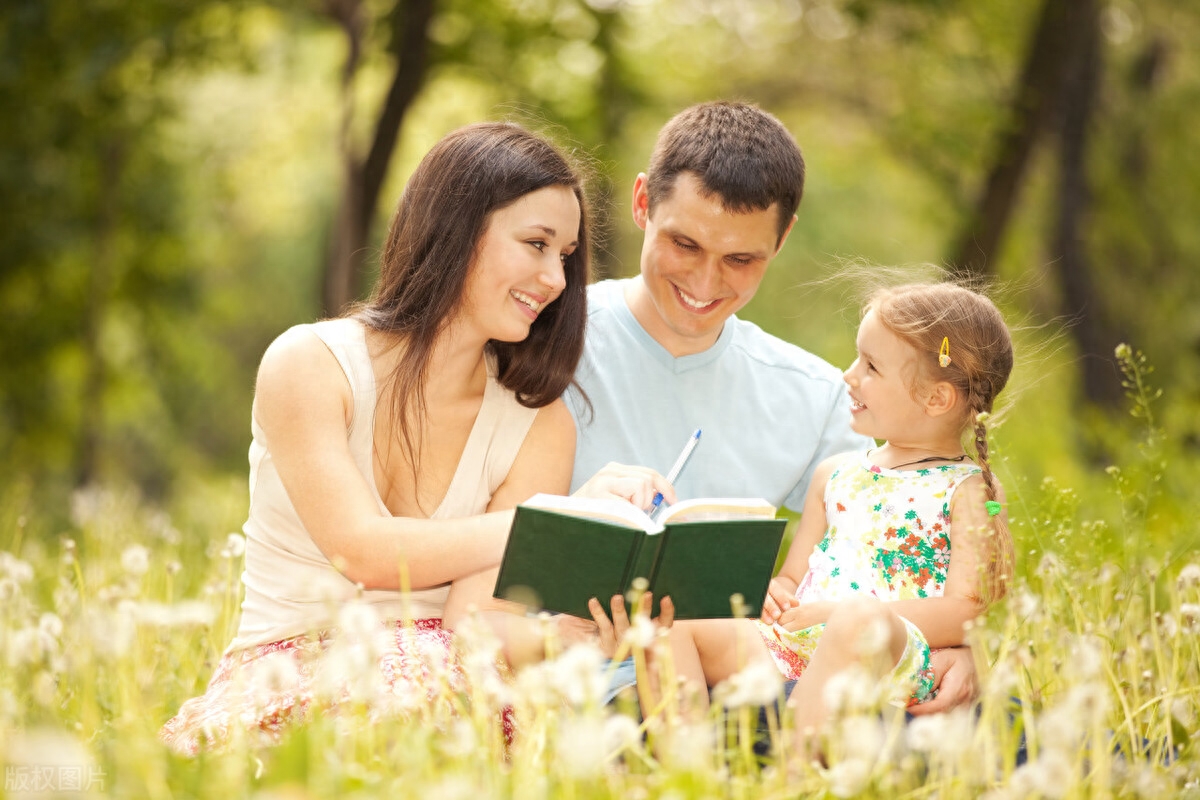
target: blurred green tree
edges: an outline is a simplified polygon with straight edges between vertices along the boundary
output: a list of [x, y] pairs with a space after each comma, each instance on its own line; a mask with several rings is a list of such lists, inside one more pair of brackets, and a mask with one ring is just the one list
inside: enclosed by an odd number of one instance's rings
[[167, 474], [159, 439], [177, 434], [178, 401], [197, 384], [172, 348], [170, 330], [193, 312], [198, 264], [183, 247], [178, 189], [179, 169], [162, 147], [160, 123], [171, 115], [169, 70], [232, 55], [224, 23], [236, 9], [232, 2], [149, 0], [137, 3], [62, 4], [15, 0], [0, 17], [0, 105], [9, 110], [9, 123], [0, 127], [0, 241], [0, 363], [4, 364], [0, 405], [0, 457], [8, 469], [41, 477], [69, 474], [77, 485], [101, 479], [105, 452], [129, 466], [146, 487], [162, 487]]

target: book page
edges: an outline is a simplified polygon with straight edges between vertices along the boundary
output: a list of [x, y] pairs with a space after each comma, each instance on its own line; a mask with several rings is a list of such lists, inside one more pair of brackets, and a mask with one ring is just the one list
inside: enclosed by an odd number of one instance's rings
[[653, 532], [660, 531], [662, 526], [652, 521], [646, 513], [627, 501], [615, 499], [603, 499], [563, 496], [538, 493], [520, 505], [553, 511], [572, 516], [589, 518]]
[[776, 508], [761, 498], [697, 498], [678, 502], [660, 513], [658, 520], [661, 524], [672, 523], [757, 518], [773, 519], [776, 514]]

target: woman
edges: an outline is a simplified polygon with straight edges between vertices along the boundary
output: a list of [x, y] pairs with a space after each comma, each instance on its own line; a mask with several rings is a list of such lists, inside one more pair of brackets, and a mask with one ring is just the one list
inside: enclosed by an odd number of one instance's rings
[[[347, 317], [291, 328], [270, 345], [260, 365], [252, 414], [251, 491], [241, 623], [204, 696], [187, 701], [161, 734], [174, 748], [190, 753], [249, 718], [270, 738], [309, 709], [321, 657], [334, 641], [339, 612], [364, 605], [389, 624], [390, 641], [379, 662], [386, 682], [422, 680], [431, 647], [450, 655], [450, 639], [441, 619], [490, 602], [490, 577], [501, 558], [514, 506], [536, 492], [567, 493], [574, 454], [574, 424], [559, 397], [571, 381], [583, 345], [588, 259], [586, 211], [580, 178], [563, 156], [544, 140], [512, 124], [484, 123], [451, 132], [428, 153], [409, 180], [391, 224], [373, 297]], [[580, 492], [621, 495], [644, 505], [656, 490], [671, 491], [657, 472], [613, 467], [600, 474]], [[280, 652], [291, 656], [282, 689], [265, 699], [247, 690], [246, 670], [266, 657], [278, 662]], [[509, 644], [531, 632], [521, 617], [511, 617], [500, 629]]]

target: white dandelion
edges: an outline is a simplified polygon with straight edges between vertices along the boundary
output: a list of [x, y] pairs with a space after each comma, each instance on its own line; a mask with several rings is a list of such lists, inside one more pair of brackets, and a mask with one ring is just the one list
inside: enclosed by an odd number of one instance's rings
[[144, 575], [149, 570], [149, 551], [142, 545], [131, 545], [122, 552], [120, 559], [122, 567], [127, 574], [136, 578]]

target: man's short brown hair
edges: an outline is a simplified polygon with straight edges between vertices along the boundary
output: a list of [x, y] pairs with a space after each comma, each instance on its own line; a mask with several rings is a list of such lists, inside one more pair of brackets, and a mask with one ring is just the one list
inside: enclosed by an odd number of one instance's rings
[[648, 167], [648, 209], [652, 216], [656, 204], [669, 198], [679, 173], [688, 172], [695, 174], [706, 191], [719, 197], [726, 210], [737, 213], [766, 210], [776, 203], [779, 217], [778, 233], [781, 238], [790, 224], [802, 197], [805, 173], [803, 157], [792, 135], [775, 116], [753, 105], [739, 102], [715, 101], [691, 106], [673, 117], [660, 131]]

